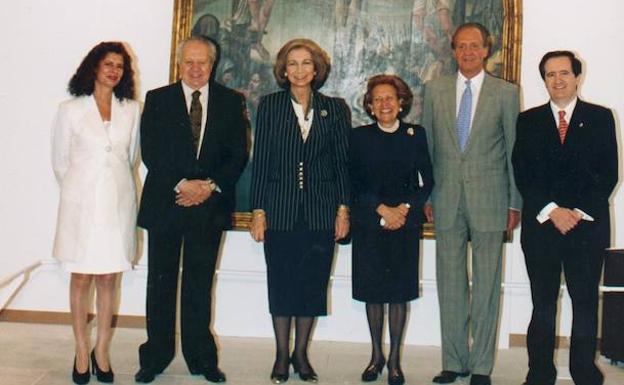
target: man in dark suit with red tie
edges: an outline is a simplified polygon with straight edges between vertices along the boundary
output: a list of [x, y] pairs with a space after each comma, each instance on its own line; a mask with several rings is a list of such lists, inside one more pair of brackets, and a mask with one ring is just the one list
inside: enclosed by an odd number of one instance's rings
[[573, 317], [569, 368], [576, 385], [598, 385], [603, 383], [603, 375], [595, 364], [599, 284], [605, 250], [610, 244], [609, 198], [618, 180], [618, 160], [614, 118], [609, 109], [579, 100], [577, 93], [582, 65], [571, 51], [554, 51], [546, 54], [538, 65], [550, 97], [550, 102], [523, 112], [518, 117], [516, 141], [513, 153], [514, 176], [523, 199], [521, 242], [531, 286], [533, 312], [527, 335], [529, 365], [525, 385], [553, 385], [557, 379], [553, 359], [555, 340], [557, 306], [562, 268], [564, 273], [568, 292], [572, 301]]
[[180, 267], [181, 251], [183, 247], [181, 290], [181, 335], [182, 351], [190, 373], [203, 375], [210, 382], [224, 382], [226, 377], [218, 368], [217, 348], [210, 329], [212, 284], [222, 231], [228, 227], [234, 206], [235, 185], [248, 159], [246, 130], [248, 125], [244, 112], [244, 98], [237, 93], [211, 81], [211, 74], [218, 55], [218, 46], [212, 40], [201, 37], [191, 37], [181, 44], [178, 59], [181, 81], [148, 92], [141, 121], [141, 147], [143, 160], [148, 170], [137, 223], [148, 231], [148, 268], [146, 313], [147, 341], [139, 347], [140, 369], [135, 376], [136, 382], [147, 383], [164, 370], [174, 357], [177, 284]]

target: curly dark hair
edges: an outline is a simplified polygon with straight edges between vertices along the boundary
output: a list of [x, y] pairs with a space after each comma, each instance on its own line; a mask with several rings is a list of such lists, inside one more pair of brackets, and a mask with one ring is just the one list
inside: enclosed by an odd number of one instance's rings
[[401, 111], [398, 113], [398, 118], [401, 119], [407, 115], [412, 107], [413, 95], [407, 83], [398, 76], [390, 74], [379, 74], [369, 78], [367, 85], [367, 90], [363, 100], [363, 106], [368, 116], [375, 120], [377, 119], [372, 113], [371, 104], [372, 106], [372, 92], [375, 87], [381, 85], [389, 85], [395, 88], [397, 96], [400, 102]]
[[69, 82], [68, 91], [72, 96], [92, 95], [94, 90], [96, 74], [96, 70], [98, 66], [108, 53], [120, 54], [123, 58], [123, 74], [121, 79], [118, 84], [114, 87], [113, 91], [115, 95], [121, 102], [124, 98], [131, 99], [135, 99], [135, 93], [134, 72], [132, 68], [132, 60], [123, 43], [119, 42], [101, 42], [91, 49], [82, 61]]

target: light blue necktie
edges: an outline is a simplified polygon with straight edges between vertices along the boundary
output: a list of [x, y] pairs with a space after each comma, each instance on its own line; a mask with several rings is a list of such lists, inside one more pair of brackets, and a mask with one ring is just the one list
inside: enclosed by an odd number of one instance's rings
[[463, 153], [468, 139], [470, 126], [472, 105], [472, 99], [471, 84], [470, 80], [465, 80], [466, 87], [461, 98], [456, 124], [456, 128], [458, 137], [458, 141], [460, 148]]

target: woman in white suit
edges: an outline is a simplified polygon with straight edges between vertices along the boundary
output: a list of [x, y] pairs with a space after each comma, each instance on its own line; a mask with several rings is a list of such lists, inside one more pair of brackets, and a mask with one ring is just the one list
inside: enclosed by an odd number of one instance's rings
[[90, 380], [89, 361], [89, 337], [87, 333], [87, 322], [90, 287], [96, 281], [97, 339], [90, 356], [93, 371], [99, 382], [113, 382], [114, 378], [109, 359], [109, 349], [116, 282], [121, 272], [130, 269], [135, 255], [136, 229], [136, 195], [133, 171], [138, 140], [138, 129], [140, 118], [140, 104], [134, 100], [135, 87], [131, 59], [121, 42], [104, 42], [97, 45], [87, 54], [71, 79], [68, 89], [73, 98], [60, 104], [52, 133], [52, 158], [53, 168], [60, 187], [60, 200], [53, 256], [62, 262], [65, 270], [71, 273], [70, 290], [70, 305], [76, 349], [72, 378], [76, 384], [85, 384]]

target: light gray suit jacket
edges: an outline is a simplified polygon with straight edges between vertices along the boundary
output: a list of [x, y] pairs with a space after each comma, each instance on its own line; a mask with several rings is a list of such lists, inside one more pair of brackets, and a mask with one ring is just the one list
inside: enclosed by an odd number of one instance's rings
[[455, 127], [456, 115], [456, 85], [457, 73], [436, 79], [428, 83], [425, 88], [424, 106], [422, 124], [426, 129], [430, 155], [432, 159], [435, 183], [431, 196], [434, 212], [435, 228], [441, 230], [448, 229], [453, 225], [458, 208], [461, 191], [464, 190], [468, 212], [474, 229], [480, 231], [497, 231], [506, 229], [508, 208], [521, 209], [521, 198], [515, 184], [511, 162], [511, 155], [514, 144], [516, 120], [519, 112], [519, 96], [518, 87], [505, 81], [486, 74], [481, 89], [468, 141], [464, 153], [460, 151]]

